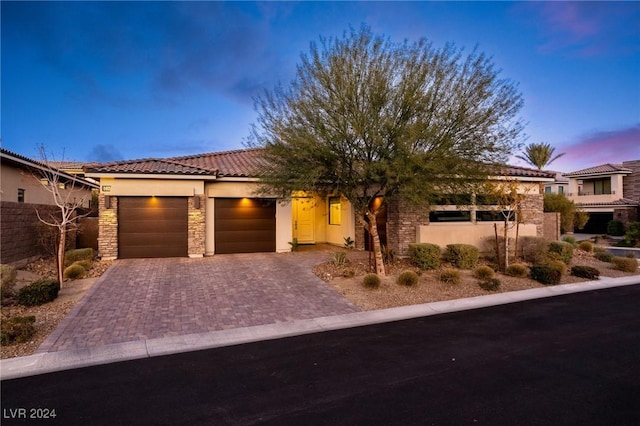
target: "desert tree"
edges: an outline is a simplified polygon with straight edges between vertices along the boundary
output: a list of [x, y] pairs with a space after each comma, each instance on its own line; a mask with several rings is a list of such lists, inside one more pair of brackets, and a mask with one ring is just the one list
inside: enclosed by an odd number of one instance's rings
[[561, 153], [554, 156], [555, 148], [547, 143], [530, 143], [525, 148], [522, 155], [517, 155], [516, 157], [535, 167], [539, 170], [543, 169], [559, 158], [565, 155], [565, 153]]
[[311, 42], [309, 53], [302, 53], [294, 80], [287, 86], [280, 85], [256, 98], [257, 123], [253, 124], [248, 146], [264, 148], [265, 167], [260, 171], [263, 184], [262, 191], [289, 200], [295, 191], [341, 194], [351, 203], [359, 222], [371, 234], [377, 274], [386, 275], [376, 222], [379, 203], [373, 201], [379, 197], [385, 203], [395, 197], [402, 197], [410, 202], [428, 204], [439, 192], [468, 193], [490, 173], [491, 165], [503, 162], [509, 153], [516, 149], [523, 126], [517, 115], [522, 105], [521, 95], [512, 81], [500, 78], [490, 58], [475, 49], [468, 54], [452, 45], [436, 48], [424, 38], [414, 42], [394, 43], [363, 26], [358, 30], [352, 29], [341, 37], [319, 39], [319, 43]]
[[39, 149], [41, 167], [33, 171], [34, 178], [39, 181], [50, 194], [56, 207], [56, 213], [45, 213], [36, 209], [36, 213], [40, 222], [55, 229], [57, 233], [56, 263], [58, 281], [62, 286], [64, 278], [64, 267], [68, 232], [78, 228], [77, 218], [90, 215], [89, 213], [79, 214], [78, 209], [84, 206], [87, 200], [82, 195], [80, 191], [84, 185], [77, 176], [65, 173], [52, 166], [44, 146], [40, 144]]
[[556, 212], [560, 213], [561, 223], [561, 232], [566, 233], [572, 233], [576, 229], [580, 230], [584, 228], [589, 219], [589, 214], [583, 210], [571, 200], [562, 193], [548, 193], [544, 195], [544, 212]]

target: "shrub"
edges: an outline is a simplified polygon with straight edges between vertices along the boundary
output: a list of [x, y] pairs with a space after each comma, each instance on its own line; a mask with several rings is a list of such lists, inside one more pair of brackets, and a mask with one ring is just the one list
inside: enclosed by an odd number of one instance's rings
[[600, 274], [599, 270], [593, 267], [587, 266], [573, 266], [571, 269], [571, 275], [583, 278], [592, 279], [599, 279]]
[[573, 255], [573, 246], [567, 242], [559, 241], [553, 241], [549, 243], [548, 252], [551, 258], [560, 260], [566, 264], [566, 265], [570, 265]]
[[566, 236], [562, 238], [562, 241], [566, 242], [570, 244], [575, 247], [577, 243], [576, 239], [572, 236]]
[[347, 254], [344, 252], [337, 251], [339, 252], [334, 252], [332, 256], [332, 263], [336, 266], [342, 266], [346, 264], [347, 262]]
[[494, 278], [495, 274], [495, 272], [491, 267], [482, 265], [476, 268], [473, 274], [474, 277], [478, 279], [483, 281], [488, 280]]
[[510, 276], [523, 278], [527, 276], [528, 272], [528, 270], [526, 266], [522, 264], [516, 263], [514, 264], [509, 265], [509, 266], [506, 270], [506, 274]]
[[388, 246], [383, 245], [381, 248], [383, 259], [383, 263], [386, 264], [391, 264], [395, 262], [396, 256], [395, 252], [393, 249], [386, 247]]
[[491, 278], [491, 279], [480, 281], [479, 284], [480, 288], [481, 288], [486, 291], [497, 291], [500, 287], [501, 283], [499, 279], [495, 278]]
[[638, 261], [636, 258], [626, 257], [621, 257], [615, 256], [610, 260], [615, 266], [616, 269], [626, 272], [636, 272], [638, 268]]
[[368, 288], [372, 288], [374, 289], [379, 287], [381, 282], [381, 281], [377, 274], [371, 273], [364, 275], [363, 281], [363, 285]]
[[421, 269], [423, 270], [434, 269], [440, 266], [441, 250], [438, 245], [426, 243], [409, 244], [409, 253], [410, 261]]
[[397, 283], [401, 285], [408, 286], [413, 286], [417, 284], [418, 282], [418, 276], [414, 271], [408, 270], [404, 270], [406, 271], [401, 272], [397, 279]]
[[446, 269], [442, 271], [441, 272], [439, 278], [440, 281], [448, 284], [452, 284], [456, 285], [460, 283], [461, 279], [460, 276], [459, 271], [458, 271], [454, 269]]
[[2, 264], [0, 267], [0, 295], [3, 296], [12, 293], [15, 283], [17, 276], [17, 272], [15, 268], [10, 265]]
[[479, 251], [475, 246], [464, 244], [451, 244], [446, 246], [444, 258], [453, 265], [460, 268], [469, 269], [475, 267], [478, 261]]
[[567, 270], [567, 266], [563, 261], [559, 260], [549, 260], [545, 265], [550, 267], [556, 270], [562, 275], [566, 274]]
[[640, 245], [640, 222], [636, 221], [630, 223], [626, 234], [625, 235], [625, 241], [629, 247], [634, 247]]
[[611, 262], [613, 257], [614, 256], [610, 253], [606, 251], [597, 251], [594, 253], [594, 257], [599, 260], [603, 262]]
[[18, 293], [18, 303], [27, 306], [37, 306], [55, 300], [58, 295], [61, 286], [57, 280], [47, 279], [43, 279], [35, 282], [21, 289]]
[[87, 272], [84, 266], [80, 262], [76, 262], [66, 268], [63, 273], [65, 279], [78, 279], [83, 277]]
[[555, 285], [560, 283], [561, 275], [560, 271], [548, 265], [535, 265], [530, 268], [530, 274], [531, 278], [545, 285]]
[[65, 267], [70, 265], [78, 261], [85, 260], [92, 261], [94, 257], [94, 253], [92, 248], [82, 248], [80, 249], [75, 249], [65, 252]]
[[541, 237], [531, 237], [527, 236], [521, 238], [521, 256], [523, 261], [533, 264], [543, 263], [546, 258], [549, 241]]
[[345, 269], [342, 274], [343, 277], [346, 278], [352, 278], [356, 275], [356, 271], [353, 269], [352, 269], [348, 268], [350, 269]]
[[623, 236], [625, 233], [624, 224], [620, 221], [616, 220], [612, 220], [608, 222], [607, 227], [607, 234], [611, 235], [612, 236]]
[[592, 243], [589, 241], [583, 241], [578, 244], [578, 249], [585, 252], [590, 253], [592, 253], [594, 248]]
[[15, 317], [7, 319], [2, 318], [0, 325], [0, 343], [3, 345], [9, 345], [17, 343], [23, 343], [29, 341], [35, 333], [35, 329], [34, 325], [35, 321], [35, 316], [28, 316], [24, 317]]

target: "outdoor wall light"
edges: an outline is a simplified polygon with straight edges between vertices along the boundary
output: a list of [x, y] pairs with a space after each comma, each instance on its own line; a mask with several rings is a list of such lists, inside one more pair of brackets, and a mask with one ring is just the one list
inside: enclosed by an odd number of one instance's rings
[[194, 198], [194, 208], [196, 209], [200, 209], [200, 197], [196, 196]]
[[111, 196], [106, 195], [104, 199], [104, 204], [106, 209], [110, 209], [111, 207]]

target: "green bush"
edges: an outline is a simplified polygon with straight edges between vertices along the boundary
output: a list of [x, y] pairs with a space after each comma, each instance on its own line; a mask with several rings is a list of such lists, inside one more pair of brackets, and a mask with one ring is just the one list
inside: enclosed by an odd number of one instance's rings
[[638, 268], [638, 261], [636, 258], [626, 257], [622, 257], [614, 256], [611, 261], [615, 266], [616, 269], [626, 272], [636, 272]]
[[600, 271], [594, 267], [577, 265], [571, 268], [571, 275], [578, 277], [590, 279], [599, 279]]
[[528, 269], [525, 265], [517, 263], [508, 266], [505, 272], [506, 272], [507, 275], [514, 277], [525, 278], [528, 274]]
[[406, 286], [413, 286], [417, 284], [418, 282], [418, 275], [413, 271], [409, 270], [405, 270], [398, 275], [397, 282], [398, 284]]
[[35, 282], [21, 289], [18, 293], [18, 303], [27, 306], [35, 306], [50, 302], [57, 298], [61, 286], [57, 280], [49, 279], [43, 279]]
[[599, 260], [603, 262], [611, 262], [613, 258], [612, 254], [606, 251], [597, 251], [594, 253], [594, 257]]
[[590, 253], [592, 253], [594, 248], [593, 244], [589, 241], [583, 241], [578, 244], [578, 249], [585, 252]]
[[625, 241], [629, 247], [635, 247], [640, 245], [640, 222], [636, 221], [630, 223], [627, 231], [625, 235]]
[[15, 268], [10, 265], [2, 264], [0, 267], [0, 295], [3, 296], [12, 293], [15, 283], [17, 276], [17, 272]]
[[426, 243], [409, 244], [409, 253], [410, 261], [421, 269], [423, 270], [439, 268], [441, 259], [441, 250], [438, 245]]
[[548, 253], [551, 259], [555, 259], [560, 260], [566, 264], [566, 265], [570, 265], [573, 255], [573, 246], [569, 243], [561, 241], [553, 241], [549, 243], [548, 249]]
[[363, 285], [368, 288], [372, 288], [374, 289], [379, 287], [381, 283], [381, 279], [377, 275], [373, 273], [369, 273], [364, 276], [363, 281]]
[[495, 277], [495, 272], [491, 267], [483, 265], [478, 267], [474, 270], [473, 276], [478, 279], [483, 281], [488, 280], [489, 280]]
[[11, 345], [17, 343], [23, 343], [29, 341], [35, 333], [35, 329], [34, 325], [35, 321], [35, 316], [28, 316], [24, 317], [15, 317], [7, 319], [3, 318], [0, 323], [0, 344], [5, 345]]
[[548, 265], [535, 265], [530, 268], [530, 274], [531, 278], [545, 285], [554, 285], [559, 284], [562, 276], [561, 272], [554, 268]]
[[479, 287], [486, 291], [495, 291], [499, 290], [501, 283], [499, 279], [495, 278], [490, 278], [492, 279], [483, 280], [479, 282]]
[[94, 252], [92, 248], [83, 248], [79, 249], [75, 249], [65, 252], [65, 267], [69, 266], [74, 263], [78, 261], [85, 260], [92, 261], [94, 257]]
[[78, 279], [83, 277], [87, 272], [85, 268], [80, 262], [76, 262], [65, 268], [63, 274], [65, 279]]
[[575, 247], [577, 243], [576, 239], [572, 236], [566, 236], [562, 238], [562, 241], [566, 242], [570, 244]]
[[612, 220], [608, 222], [607, 227], [607, 234], [613, 236], [623, 236], [625, 233], [624, 224], [620, 221], [616, 220]]
[[545, 265], [550, 267], [558, 271], [562, 275], [566, 274], [567, 272], [567, 266], [563, 261], [559, 260], [549, 260]]
[[444, 255], [446, 260], [456, 267], [464, 269], [470, 269], [475, 267], [478, 261], [479, 255], [479, 250], [475, 246], [466, 244], [451, 244], [446, 246]]
[[342, 252], [338, 251], [339, 252], [334, 252], [332, 256], [332, 263], [336, 266], [341, 266], [345, 265], [348, 261], [346, 252]]
[[546, 258], [549, 241], [546, 238], [526, 236], [521, 238], [521, 257], [523, 261], [533, 264], [538, 264], [543, 263]]
[[446, 269], [442, 271], [441, 272], [439, 278], [440, 281], [445, 283], [450, 284], [458, 285], [461, 281], [460, 275], [458, 270], [452, 269]]

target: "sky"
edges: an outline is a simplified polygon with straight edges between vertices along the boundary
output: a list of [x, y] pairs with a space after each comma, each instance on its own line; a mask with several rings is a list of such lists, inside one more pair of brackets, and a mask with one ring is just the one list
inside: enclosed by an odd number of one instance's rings
[[[491, 57], [501, 77], [517, 83], [525, 104], [519, 114], [526, 125], [527, 143], [548, 143], [565, 155], [551, 164], [551, 169], [567, 172], [602, 164], [640, 159], [640, 2], [169, 2], [1, 2], [1, 87], [0, 134], [3, 148], [37, 159], [39, 145], [46, 147], [49, 159], [104, 162], [143, 158], [161, 158], [243, 148], [257, 117], [253, 100], [281, 83], [286, 86], [293, 80], [300, 58], [319, 37], [337, 37], [363, 24], [394, 42], [428, 39], [438, 48], [449, 42], [468, 52], [475, 48]], [[513, 156], [511, 165], [527, 165]]]

